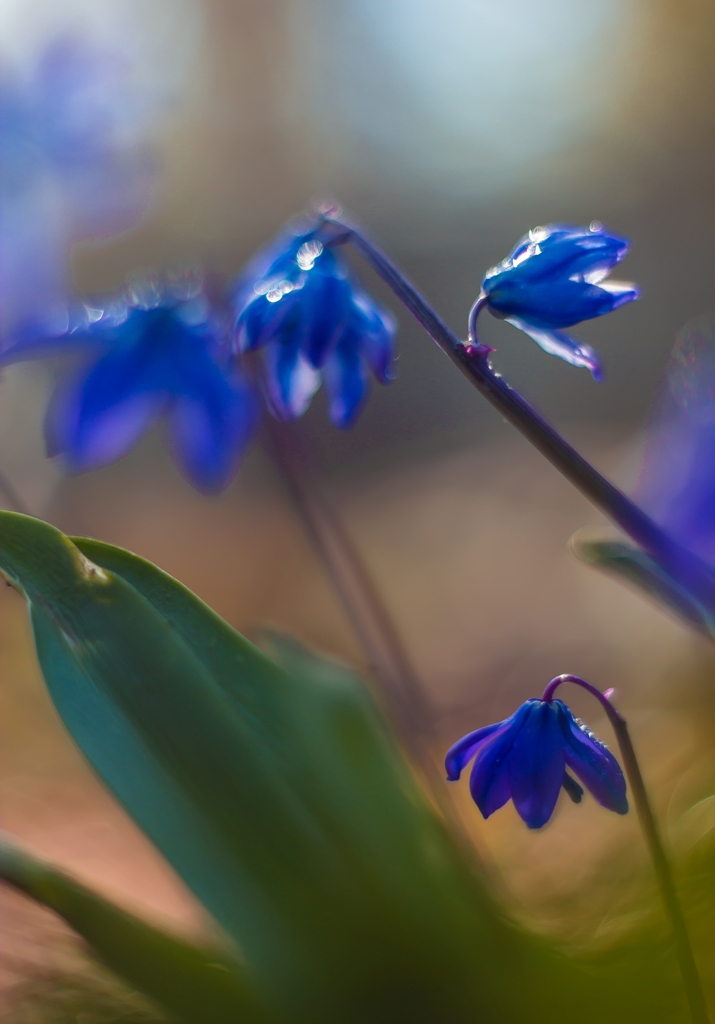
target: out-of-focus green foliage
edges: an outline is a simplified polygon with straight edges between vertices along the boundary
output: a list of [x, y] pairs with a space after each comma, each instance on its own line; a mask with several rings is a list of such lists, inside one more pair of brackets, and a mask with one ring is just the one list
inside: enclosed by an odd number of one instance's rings
[[230, 1024], [238, 1019], [257, 1022], [264, 1019], [246, 989], [239, 963], [218, 950], [197, 947], [184, 940], [166, 934], [118, 908], [58, 870], [30, 856], [3, 837], [0, 841], [0, 878], [57, 912], [90, 943], [95, 955], [132, 985], [184, 1020], [202, 1024]]
[[577, 533], [571, 540], [571, 550], [582, 561], [613, 575], [645, 592], [648, 597], [663, 605], [670, 611], [700, 631], [715, 637], [715, 620], [710, 610], [705, 607], [643, 551], [628, 542], [590, 538]]
[[[354, 674], [277, 637], [270, 641], [272, 658], [255, 648], [176, 581], [142, 559], [103, 543], [69, 538], [38, 520], [3, 511], [0, 515], [0, 568], [28, 599], [40, 663], [51, 694], [68, 729], [95, 769], [227, 933], [220, 1005], [236, 1008], [234, 1021], [319, 1022], [524, 1022], [681, 1021], [685, 1008], [668, 946], [653, 928], [596, 955], [568, 956], [508, 921], [474, 865], [468, 864], [420, 789], [364, 686]], [[194, 1022], [211, 969], [205, 953], [150, 929], [74, 884], [9, 852], [0, 873], [64, 915], [110, 966], [188, 1022]], [[161, 996], [175, 969], [177, 993]], [[178, 998], [180, 987], [194, 984], [193, 996]]]

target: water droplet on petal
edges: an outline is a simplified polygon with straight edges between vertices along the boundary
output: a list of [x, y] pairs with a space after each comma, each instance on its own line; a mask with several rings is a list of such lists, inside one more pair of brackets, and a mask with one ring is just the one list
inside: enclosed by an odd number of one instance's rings
[[548, 238], [550, 233], [546, 227], [538, 226], [529, 231], [529, 237], [533, 243], [538, 243], [542, 242]]
[[296, 261], [302, 270], [307, 271], [312, 269], [316, 259], [322, 254], [324, 246], [319, 240], [310, 240], [301, 245], [296, 255]]

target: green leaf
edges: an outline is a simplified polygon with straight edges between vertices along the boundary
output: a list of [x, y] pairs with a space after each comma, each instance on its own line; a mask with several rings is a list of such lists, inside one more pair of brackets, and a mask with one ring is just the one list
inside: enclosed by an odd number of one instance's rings
[[[289, 906], [296, 894], [284, 888], [289, 871], [295, 881], [295, 857], [301, 832], [311, 834], [315, 872], [299, 882], [310, 905], [303, 918], [305, 943], [313, 926], [321, 963], [316, 973], [321, 992], [314, 991], [312, 1015], [326, 997], [351, 1004], [357, 1020], [362, 1014], [356, 991], [374, 985], [364, 975], [393, 976], [403, 1011], [412, 1003], [416, 1021], [429, 1013], [426, 992], [439, 1002], [430, 1018], [444, 1011], [446, 979], [451, 977], [455, 997], [471, 1017], [472, 1000], [463, 999], [476, 983], [470, 949], [487, 942], [507, 953], [513, 937], [466, 866], [408, 770], [370, 696], [355, 673], [334, 662], [315, 657], [293, 642], [272, 635], [270, 652], [278, 655], [283, 669], [247, 642], [186, 588], [148, 562], [112, 545], [77, 538], [73, 540], [84, 556], [130, 583], [170, 622], [235, 705], [241, 718], [250, 720], [250, 740], [258, 763], [266, 750], [271, 752], [271, 764], [287, 779], [305, 811], [305, 821], [290, 824], [290, 834], [280, 849], [287, 862], [274, 883]], [[255, 665], [272, 669], [268, 681], [255, 676]], [[478, 985], [480, 1002], [486, 1001], [484, 979]], [[273, 808], [266, 802], [264, 824]], [[331, 982], [336, 986], [335, 997], [330, 996]], [[406, 965], [396, 973], [395, 963]]]
[[134, 987], [155, 1000], [186, 1024], [264, 1024], [268, 1019], [243, 976], [244, 972], [238, 963], [219, 951], [200, 947], [151, 926], [109, 902], [55, 868], [33, 857], [3, 837], [0, 841], [0, 878], [59, 914], [89, 943], [93, 951], [104, 964]]
[[586, 563], [613, 575], [643, 591], [649, 598], [666, 607], [669, 611], [712, 638], [715, 634], [715, 622], [710, 612], [642, 550], [626, 542], [588, 538], [577, 533], [571, 540], [571, 549], [577, 558]]
[[465, 987], [487, 998], [473, 971], [469, 949], [476, 943], [509, 944], [502, 922], [459, 857], [391, 743], [373, 703], [354, 675], [332, 669], [317, 677], [289, 674], [240, 636], [181, 585], [140, 558], [96, 542], [72, 542], [48, 524], [6, 511], [0, 514], [0, 567], [24, 591], [29, 603], [39, 658], [50, 693], [71, 734], [97, 771], [218, 922], [236, 939], [262, 991], [298, 1019], [333, 1019], [339, 1006], [344, 1019], [362, 1020], [386, 977], [391, 977], [396, 1002], [423, 1013], [430, 998], [443, 1004], [445, 977], [459, 976], [456, 997], [461, 1002]]

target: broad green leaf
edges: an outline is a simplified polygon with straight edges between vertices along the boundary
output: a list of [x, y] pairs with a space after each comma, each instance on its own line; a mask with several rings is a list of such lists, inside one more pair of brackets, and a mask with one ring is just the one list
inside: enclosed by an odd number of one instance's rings
[[642, 550], [626, 542], [590, 538], [576, 534], [571, 541], [571, 549], [580, 560], [613, 575], [645, 592], [648, 597], [663, 605], [670, 611], [700, 631], [706, 633], [712, 638], [715, 634], [715, 622], [709, 611], [671, 577]]
[[[338, 1004], [358, 1020], [367, 1012], [360, 1002], [392, 975], [396, 1000], [419, 1011], [429, 998], [444, 1000], [443, 969], [460, 980], [454, 992], [461, 1003], [464, 987], [482, 989], [468, 964], [470, 944], [510, 942], [501, 920], [470, 877], [389, 740], [374, 707], [357, 680], [344, 672], [329, 680], [292, 677], [236, 633], [170, 577], [134, 556], [87, 541], [86, 556], [54, 527], [17, 514], [0, 513], [0, 566], [28, 598], [40, 662], [53, 700], [77, 743], [103, 779], [218, 921], [236, 939], [262, 990], [301, 1019], [331, 1019]], [[380, 755], [380, 767], [361, 780], [370, 759]], [[372, 813], [384, 828], [361, 829]]]
[[[431, 991], [444, 1007], [446, 980], [451, 977], [455, 1000], [468, 1007], [465, 990], [474, 987], [474, 973], [470, 948], [483, 942], [502, 944], [505, 954], [514, 938], [463, 863], [391, 741], [369, 695], [356, 675], [338, 664], [312, 656], [297, 645], [273, 636], [272, 645], [287, 667], [287, 674], [238, 634], [182, 585], [144, 560], [121, 549], [95, 541], [74, 538], [75, 544], [88, 559], [132, 584], [172, 624], [221, 686], [242, 717], [250, 715], [252, 741], [259, 750], [271, 750], [273, 761], [289, 779], [307, 811], [306, 823], [320, 823], [314, 851], [323, 862], [328, 851], [333, 862], [318, 884], [309, 880], [309, 893], [315, 905], [326, 896], [341, 919], [324, 918], [328, 942], [322, 943], [321, 987], [329, 987], [325, 977], [336, 977], [344, 990], [365, 985], [365, 970], [380, 976], [392, 970], [397, 958], [405, 963], [394, 983], [404, 1007], [414, 1002], [414, 1014], [427, 1013], [426, 992]], [[269, 665], [285, 686], [257, 685], [245, 669], [255, 661]], [[284, 852], [292, 862], [296, 845], [291, 837]], [[356, 977], [344, 977], [347, 963], [355, 965]], [[483, 981], [480, 1002], [488, 999]], [[237, 642], [240, 641], [241, 662], [237, 664]]]
[[59, 914], [88, 942], [96, 956], [110, 969], [174, 1014], [183, 1024], [265, 1024], [270, 1019], [258, 1006], [255, 994], [246, 983], [241, 965], [218, 950], [199, 947], [147, 924], [98, 895], [57, 869], [33, 857], [5, 838], [0, 838], [0, 878]]

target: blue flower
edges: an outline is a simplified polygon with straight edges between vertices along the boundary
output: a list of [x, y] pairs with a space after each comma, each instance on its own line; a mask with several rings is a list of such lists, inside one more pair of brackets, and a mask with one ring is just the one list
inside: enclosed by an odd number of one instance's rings
[[200, 276], [185, 275], [174, 279], [145, 278], [132, 284], [120, 298], [103, 306], [87, 305], [74, 312], [74, 326], [60, 337], [21, 341], [7, 350], [0, 360], [0, 365], [85, 347], [91, 354], [90, 363], [58, 387], [48, 408], [46, 431], [49, 455], [63, 453], [72, 471], [87, 471], [109, 463], [125, 455], [162, 414], [168, 419], [176, 461], [190, 482], [203, 493], [217, 492], [228, 484], [248, 446], [257, 423], [257, 402], [251, 388], [228, 362], [227, 331], [204, 295]]
[[540, 828], [551, 818], [562, 786], [575, 802], [580, 802], [584, 790], [568, 772], [567, 767], [576, 775], [601, 805], [620, 814], [628, 811], [625, 779], [618, 763], [606, 746], [585, 727], [561, 700], [529, 699], [509, 718], [466, 735], [451, 747], [445, 761], [448, 781], [457, 781], [469, 761], [475, 759], [470, 778], [471, 795], [485, 819], [511, 799], [517, 811], [529, 828]]
[[125, 230], [145, 210], [153, 170], [146, 150], [147, 105], [131, 94], [128, 70], [115, 54], [97, 50], [78, 40], [64, 37], [51, 41], [34, 64], [11, 70], [0, 67], [0, 328], [0, 341], [3, 345], [23, 334], [61, 331], [71, 245], [79, 239]]
[[232, 297], [237, 347], [241, 352], [262, 349], [265, 388], [270, 409], [279, 419], [294, 420], [305, 412], [322, 379], [326, 385], [330, 420], [343, 429], [352, 425], [367, 394], [370, 370], [381, 384], [393, 379], [395, 321], [388, 312], [377, 305], [355, 280], [335, 250], [322, 242], [317, 227], [303, 228], [284, 233], [255, 257], [239, 278]]
[[564, 333], [562, 329], [608, 313], [638, 297], [638, 289], [632, 284], [605, 279], [614, 266], [624, 258], [628, 250], [628, 243], [625, 239], [606, 233], [601, 225], [595, 222], [588, 228], [554, 224], [535, 228], [520, 240], [507, 258], [486, 273], [482, 287], [487, 306], [494, 315], [507, 321], [526, 333], [546, 351], [574, 365], [587, 367], [597, 380], [600, 374], [600, 362], [593, 349]]

